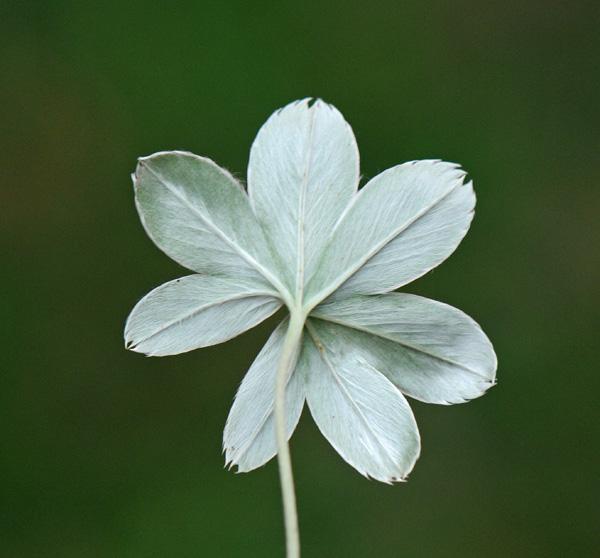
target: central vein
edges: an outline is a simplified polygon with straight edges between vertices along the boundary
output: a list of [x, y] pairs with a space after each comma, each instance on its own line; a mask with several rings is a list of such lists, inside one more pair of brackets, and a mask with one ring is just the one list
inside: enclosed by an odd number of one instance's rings
[[297, 248], [297, 266], [296, 289], [296, 303], [301, 306], [303, 297], [305, 268], [305, 247], [306, 225], [305, 217], [306, 215], [306, 202], [309, 176], [309, 172], [311, 161], [313, 136], [314, 130], [314, 110], [310, 110], [311, 114], [310, 125], [306, 149], [306, 157], [305, 164], [302, 175], [302, 183], [299, 198], [297, 230], [297, 237], [298, 241]]

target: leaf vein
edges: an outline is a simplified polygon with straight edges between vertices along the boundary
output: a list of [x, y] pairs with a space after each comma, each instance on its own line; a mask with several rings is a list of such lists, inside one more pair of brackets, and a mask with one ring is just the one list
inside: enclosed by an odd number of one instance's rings
[[333, 323], [373, 335], [402, 346], [406, 348], [423, 354], [430, 357], [463, 369], [478, 376], [485, 378], [484, 374], [462, 363], [448, 357], [443, 356], [426, 349], [401, 340], [369, 328], [368, 326], [363, 326], [340, 319], [321, 314], [318, 311], [312, 314], [312, 317]]

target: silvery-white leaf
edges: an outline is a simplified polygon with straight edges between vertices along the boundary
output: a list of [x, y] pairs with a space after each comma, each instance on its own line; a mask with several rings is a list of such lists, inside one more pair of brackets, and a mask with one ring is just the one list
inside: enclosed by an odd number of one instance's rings
[[278, 310], [282, 306], [273, 288], [268, 289], [257, 287], [255, 281], [220, 276], [200, 275], [191, 275], [166, 283], [150, 292], [135, 307], [128, 318], [125, 331], [126, 348], [152, 356], [172, 355], [223, 342], [232, 338], [255, 326]]
[[302, 351], [310, 373], [307, 377], [306, 398], [312, 415], [321, 432], [344, 459], [362, 474], [384, 482], [392, 482], [402, 480], [410, 473], [420, 453], [420, 439], [416, 422], [407, 401], [400, 392], [388, 379], [365, 360], [353, 347], [351, 338], [346, 338], [342, 327], [336, 333], [322, 325], [326, 322], [309, 319], [308, 327], [314, 343], [305, 343]]
[[252, 146], [248, 171], [248, 191], [257, 215], [289, 273], [287, 281], [293, 293], [301, 293], [306, 279], [313, 273], [323, 247], [328, 240], [336, 222], [355, 194], [359, 179], [359, 159], [357, 146], [351, 129], [337, 109], [319, 100], [309, 107], [309, 99], [290, 104], [273, 114], [260, 130]]
[[134, 179], [137, 206], [143, 224], [150, 237], [167, 255], [184, 266], [200, 273], [229, 275], [237, 277], [252, 278], [264, 285], [265, 276], [273, 283], [275, 265], [269, 252], [265, 236], [251, 208], [248, 197], [239, 183], [227, 172], [210, 160], [188, 153], [175, 151], [158, 153], [139, 160]]
[[[275, 376], [286, 333], [288, 319], [285, 319], [275, 330], [253, 363], [243, 380], [237, 393], [225, 427], [223, 445], [226, 456], [226, 463], [237, 467], [239, 472], [246, 472], [261, 466], [275, 456], [277, 452], [274, 418], [274, 398]], [[305, 388], [303, 378], [293, 370], [288, 380], [285, 409], [288, 438], [291, 436], [299, 420], [305, 400]]]
[[336, 290], [332, 300], [355, 294], [372, 294], [390, 291], [417, 278], [439, 264], [452, 253], [468, 230], [472, 218], [475, 201], [471, 183], [463, 184], [464, 172], [454, 164], [437, 161], [418, 161], [403, 164], [383, 172], [371, 180], [357, 195], [340, 221], [320, 261], [320, 267], [307, 288], [307, 299], [319, 300]]
[[[157, 245], [177, 262], [202, 274], [174, 280], [151, 292], [132, 311], [125, 330], [127, 347], [151, 355], [173, 354], [224, 341], [261, 322], [285, 303], [296, 320], [309, 315], [288, 376], [285, 418], [288, 438], [296, 427], [306, 398], [318, 427], [343, 458], [363, 474], [386, 483], [405, 479], [420, 453], [419, 432], [403, 393], [430, 403], [458, 403], [481, 395], [495, 381], [496, 359], [491, 345], [477, 324], [463, 313], [446, 305], [405, 294], [385, 294], [419, 277], [443, 261], [457, 247], [471, 223], [475, 199], [471, 183], [463, 184], [465, 173], [454, 164], [437, 161], [412, 162], [384, 171], [357, 193], [359, 157], [352, 130], [335, 107], [303, 99], [276, 112], [260, 130], [251, 150], [248, 174], [248, 195], [233, 177], [210, 160], [186, 152], [162, 152], [140, 160], [134, 178], [137, 206], [145, 229]], [[262, 465], [278, 453], [273, 419], [275, 378], [286, 335], [287, 318], [272, 334], [242, 382], [225, 427], [223, 444], [227, 463], [245, 472]]]
[[401, 293], [391, 293], [386, 295], [358, 296], [320, 305], [312, 314], [327, 321], [318, 322], [322, 330], [344, 338], [354, 351], [391, 380], [403, 393], [425, 402], [442, 404], [459, 403], [478, 397], [494, 384], [497, 361], [491, 343], [478, 325], [464, 313], [448, 305], [417, 296]]

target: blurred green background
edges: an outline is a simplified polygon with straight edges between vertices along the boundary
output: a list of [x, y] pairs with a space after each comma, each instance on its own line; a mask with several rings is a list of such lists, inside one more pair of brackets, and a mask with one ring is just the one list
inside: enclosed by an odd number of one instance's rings
[[1, 235], [0, 556], [10, 558], [258, 557], [283, 556], [284, 542], [276, 461], [246, 476], [223, 470], [222, 429], [239, 382], [275, 324], [273, 320], [226, 344], [174, 357], [149, 359], [123, 350], [122, 329], [131, 307], [154, 286], [187, 273], [158, 250], [145, 235], [135, 210], [130, 175], [138, 158], [160, 150], [183, 149], [207, 156], [244, 179], [250, 145], [259, 127], [275, 109], [305, 96], [321, 97], [339, 108], [357, 134], [364, 179], [405, 160], [434, 157], [459, 162], [474, 180], [479, 205], [469, 234], [449, 261], [404, 290], [456, 305], [477, 320], [494, 343], [499, 359], [498, 384], [485, 396], [466, 405], [446, 407], [412, 403], [423, 436], [423, 453], [408, 483], [391, 487], [364, 479], [340, 459], [305, 413], [292, 440], [304, 557], [551, 557], [600, 555], [600, 452], [598, 339], [600, 332], [600, 5], [595, 1], [335, 2], [56, 2], [3, 2], [0, 8], [0, 229]]

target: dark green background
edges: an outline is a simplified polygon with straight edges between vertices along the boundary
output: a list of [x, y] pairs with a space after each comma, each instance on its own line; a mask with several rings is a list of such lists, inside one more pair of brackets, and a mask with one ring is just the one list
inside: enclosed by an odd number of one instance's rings
[[600, 195], [600, 4], [591, 2], [473, 1], [463, 2], [139, 2], [107, 1], [4, 2], [0, 10], [1, 351], [0, 410], [0, 554], [4, 557], [279, 557], [284, 545], [276, 462], [243, 476], [222, 469], [221, 432], [239, 382], [274, 325], [273, 320], [226, 344], [175, 357], [150, 359], [123, 350], [122, 329], [131, 307], [152, 288], [188, 272], [162, 254], [145, 235], [134, 207], [130, 175], [138, 158], [159, 150], [184, 149], [209, 157], [244, 178], [251, 143], [259, 127], [274, 110], [300, 97], [320, 97], [338, 107], [356, 131], [365, 179], [407, 159], [440, 158], [461, 163], [473, 179], [479, 203], [471, 230], [455, 254], [437, 270], [404, 289], [455, 305], [477, 319], [493, 342], [499, 358], [498, 385], [485, 396], [466, 405], [446, 407], [413, 403], [423, 440], [423, 453], [408, 483], [391, 487], [363, 479], [332, 450], [305, 413], [292, 440], [304, 557], [584, 557], [597, 555], [600, 547], [599, 371]]

